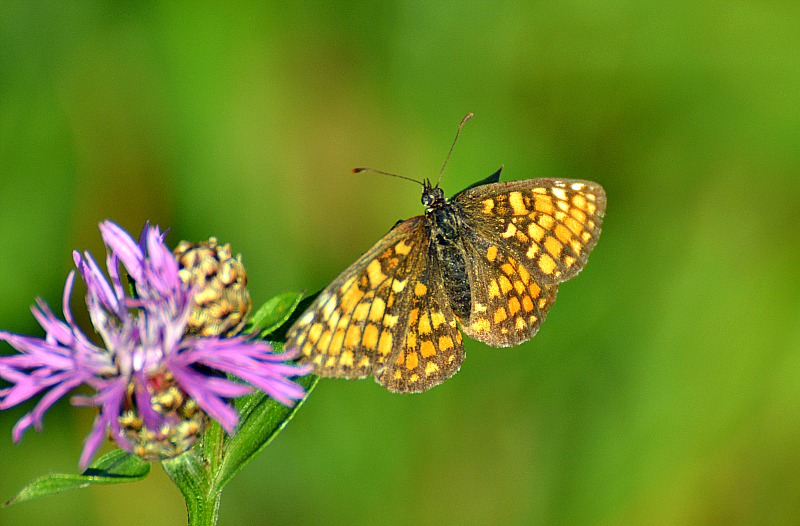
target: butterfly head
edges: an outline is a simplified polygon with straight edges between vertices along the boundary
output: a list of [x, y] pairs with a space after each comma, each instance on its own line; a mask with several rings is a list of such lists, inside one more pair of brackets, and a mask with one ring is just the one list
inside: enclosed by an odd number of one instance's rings
[[429, 212], [439, 207], [446, 202], [443, 190], [437, 186], [432, 186], [430, 180], [426, 179], [423, 185], [423, 190], [421, 200], [422, 204], [426, 207], [426, 211]]

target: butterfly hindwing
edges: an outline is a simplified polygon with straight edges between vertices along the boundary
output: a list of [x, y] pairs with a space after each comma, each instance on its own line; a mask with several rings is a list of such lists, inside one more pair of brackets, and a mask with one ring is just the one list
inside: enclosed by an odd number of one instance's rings
[[441, 285], [441, 270], [435, 258], [428, 258], [428, 263], [422, 271], [419, 279], [405, 294], [409, 301], [402, 307], [408, 314], [406, 319], [404, 335], [400, 340], [401, 344], [394, 355], [397, 357], [375, 371], [376, 380], [390, 391], [408, 393], [425, 391], [437, 385], [453, 375], [458, 371], [464, 358], [462, 336]]
[[470, 337], [496, 347], [505, 347], [519, 344], [533, 337], [544, 319], [556, 296], [558, 285], [540, 285], [530, 271], [499, 245], [481, 236], [465, 233], [462, 237], [471, 285], [471, 312], [468, 320], [461, 320], [464, 332]]

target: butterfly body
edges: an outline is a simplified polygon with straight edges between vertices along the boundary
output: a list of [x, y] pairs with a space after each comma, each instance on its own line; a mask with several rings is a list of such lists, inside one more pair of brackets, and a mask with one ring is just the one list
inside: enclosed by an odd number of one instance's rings
[[401, 222], [323, 290], [287, 333], [286, 348], [300, 348], [302, 361], [313, 363], [316, 375], [357, 379], [372, 375], [381, 385], [394, 392], [419, 392], [432, 388], [457, 372], [464, 358], [462, 331], [473, 338], [496, 347], [514, 346], [533, 337], [556, 297], [557, 284], [578, 274], [597, 240], [605, 208], [605, 194], [601, 186], [589, 181], [541, 179], [499, 183], [500, 170], [448, 199], [440, 188], [425, 180], [421, 199], [426, 213]]
[[430, 182], [425, 180], [421, 202], [426, 205], [425, 220], [430, 242], [428, 261], [439, 261], [441, 265], [441, 272], [442, 284], [454, 314], [459, 318], [463, 318], [469, 314], [471, 303], [471, 294], [467, 271], [464, 249], [460, 237], [461, 233], [464, 229], [460, 219], [458, 207], [450, 202], [439, 187], [431, 187]]

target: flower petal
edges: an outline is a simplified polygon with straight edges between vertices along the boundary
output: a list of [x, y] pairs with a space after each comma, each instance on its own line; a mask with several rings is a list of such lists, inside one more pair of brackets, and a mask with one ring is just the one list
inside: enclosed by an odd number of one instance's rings
[[101, 234], [110, 252], [112, 252], [117, 256], [132, 278], [138, 282], [143, 280], [144, 262], [144, 254], [138, 245], [131, 237], [128, 233], [112, 221], [106, 220], [100, 224]]

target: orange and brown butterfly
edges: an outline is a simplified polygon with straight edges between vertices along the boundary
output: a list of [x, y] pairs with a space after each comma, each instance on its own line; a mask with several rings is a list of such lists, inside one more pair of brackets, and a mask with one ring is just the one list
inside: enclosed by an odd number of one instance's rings
[[425, 179], [421, 198], [426, 213], [401, 222], [325, 288], [287, 332], [286, 349], [299, 348], [301, 361], [313, 364], [315, 374], [326, 377], [363, 378], [371, 375], [389, 391], [407, 393], [427, 391], [457, 373], [465, 356], [461, 332], [496, 348], [516, 345], [534, 337], [555, 299], [558, 284], [580, 273], [599, 236], [606, 205], [605, 190], [597, 183], [583, 180], [535, 179], [500, 183], [500, 170], [448, 199], [440, 187]]

